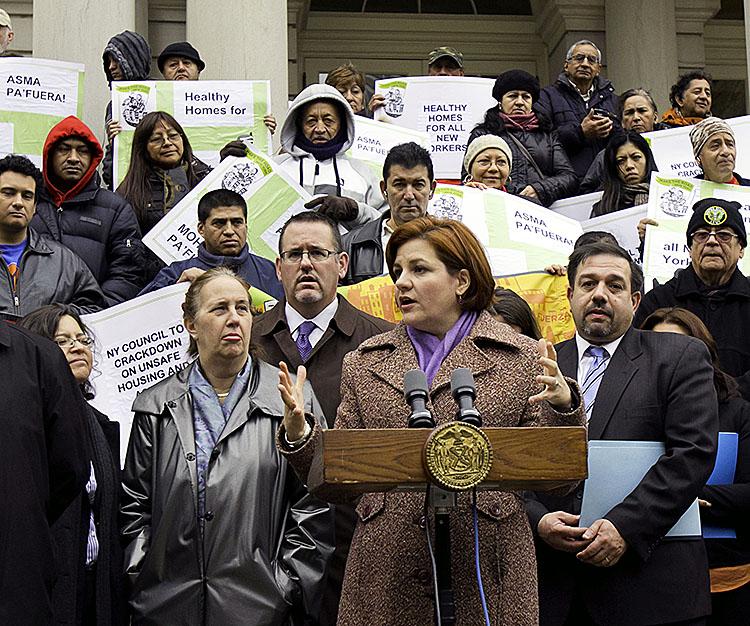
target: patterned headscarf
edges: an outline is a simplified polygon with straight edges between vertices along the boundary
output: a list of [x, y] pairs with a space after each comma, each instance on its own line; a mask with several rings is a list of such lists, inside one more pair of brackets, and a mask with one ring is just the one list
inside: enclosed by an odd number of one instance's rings
[[734, 138], [734, 134], [730, 126], [723, 119], [716, 117], [708, 117], [703, 120], [692, 128], [690, 132], [690, 139], [692, 144], [694, 156], [697, 159], [710, 137], [718, 133], [725, 132]]

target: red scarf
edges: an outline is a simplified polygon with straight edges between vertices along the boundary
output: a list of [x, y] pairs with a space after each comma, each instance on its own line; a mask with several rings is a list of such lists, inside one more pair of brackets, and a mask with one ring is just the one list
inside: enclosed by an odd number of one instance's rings
[[507, 126], [524, 131], [531, 132], [538, 130], [539, 126], [539, 122], [536, 113], [532, 111], [532, 112], [525, 114], [517, 114], [509, 115], [501, 111], [499, 114]]

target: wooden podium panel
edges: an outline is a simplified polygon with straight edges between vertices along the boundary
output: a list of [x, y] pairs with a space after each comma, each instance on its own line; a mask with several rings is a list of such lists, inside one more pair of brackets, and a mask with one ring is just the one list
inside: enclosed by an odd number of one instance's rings
[[[308, 486], [312, 492], [323, 491], [327, 493], [339, 489], [353, 495], [361, 493], [400, 490], [424, 490], [429, 480], [422, 463], [422, 453], [425, 442], [432, 431], [428, 429], [333, 429], [323, 431], [308, 477]], [[548, 490], [585, 479], [587, 475], [587, 440], [585, 427], [513, 427], [482, 429], [489, 438], [493, 449], [493, 461], [489, 476], [477, 489], [508, 490]]]

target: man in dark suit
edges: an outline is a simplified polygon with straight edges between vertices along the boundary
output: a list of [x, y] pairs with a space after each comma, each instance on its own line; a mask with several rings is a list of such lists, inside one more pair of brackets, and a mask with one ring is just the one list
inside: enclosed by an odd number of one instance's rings
[[666, 451], [646, 474], [636, 488], [621, 502], [587, 528], [578, 526], [583, 486], [564, 498], [541, 493], [527, 495], [527, 508], [537, 544], [540, 597], [540, 624], [630, 626], [658, 624], [703, 624], [710, 611], [708, 568], [705, 549], [701, 538], [663, 538], [700, 493], [713, 467], [718, 427], [717, 402], [713, 384], [713, 371], [705, 345], [695, 339], [675, 334], [642, 332], [630, 326], [639, 303], [643, 275], [625, 250], [607, 243], [594, 243], [574, 251], [568, 263], [569, 298], [576, 327], [575, 338], [558, 345], [558, 362], [563, 374], [578, 380], [586, 407], [590, 439], [663, 441]]
[[[348, 256], [343, 250], [340, 234], [335, 222], [321, 213], [311, 211], [298, 214], [289, 219], [281, 230], [276, 270], [285, 292], [285, 299], [253, 321], [253, 341], [262, 348], [266, 359], [275, 366], [284, 361], [292, 372], [300, 365], [306, 366], [310, 382], [321, 405], [329, 427], [333, 426], [340, 399], [341, 368], [344, 356], [366, 339], [392, 328], [393, 324], [369, 315], [357, 309], [336, 292], [339, 281], [347, 274]], [[320, 621], [321, 625], [335, 625], [344, 567], [356, 517], [352, 507], [339, 505], [336, 509], [336, 550], [329, 563], [328, 579]]]

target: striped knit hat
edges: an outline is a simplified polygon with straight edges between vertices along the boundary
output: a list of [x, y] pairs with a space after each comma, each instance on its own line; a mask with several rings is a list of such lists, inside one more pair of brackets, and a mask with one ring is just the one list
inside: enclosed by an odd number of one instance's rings
[[722, 132], [726, 132], [734, 138], [734, 134], [731, 128], [723, 119], [716, 117], [707, 117], [697, 124], [693, 126], [689, 134], [693, 149], [694, 156], [697, 160], [701, 152], [711, 136]]
[[112, 82], [112, 77], [109, 70], [109, 58], [110, 54], [121, 68], [125, 80], [143, 80], [149, 78], [151, 63], [151, 49], [146, 40], [138, 33], [126, 30], [112, 37], [105, 48], [103, 54], [103, 65], [108, 82]]

